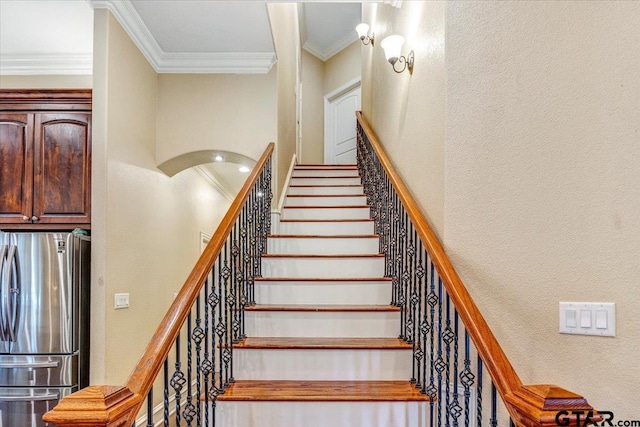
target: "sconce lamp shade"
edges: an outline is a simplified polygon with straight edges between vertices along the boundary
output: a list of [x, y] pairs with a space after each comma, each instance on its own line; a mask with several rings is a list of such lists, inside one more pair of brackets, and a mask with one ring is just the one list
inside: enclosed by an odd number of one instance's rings
[[397, 35], [391, 35], [382, 40], [381, 44], [380, 44], [384, 51], [386, 59], [392, 64], [395, 64], [401, 55], [401, 50], [405, 40], [403, 36]]
[[357, 25], [355, 29], [357, 33], [359, 38], [362, 40], [366, 38], [368, 34], [369, 29], [369, 25], [365, 23], [360, 23], [362, 24]]

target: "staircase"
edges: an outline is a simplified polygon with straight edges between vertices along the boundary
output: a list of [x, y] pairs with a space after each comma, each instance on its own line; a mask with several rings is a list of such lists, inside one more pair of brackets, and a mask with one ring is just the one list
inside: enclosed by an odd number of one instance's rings
[[234, 382], [216, 401], [215, 425], [242, 427], [295, 427], [385, 427], [425, 425], [428, 398], [411, 384], [412, 346], [399, 338], [400, 309], [391, 305], [391, 280], [385, 277], [384, 257], [379, 254], [379, 244], [356, 166], [298, 165], [293, 172], [277, 234], [268, 235], [267, 254], [262, 256], [262, 276], [255, 281], [255, 305], [245, 309], [246, 338], [234, 347]]

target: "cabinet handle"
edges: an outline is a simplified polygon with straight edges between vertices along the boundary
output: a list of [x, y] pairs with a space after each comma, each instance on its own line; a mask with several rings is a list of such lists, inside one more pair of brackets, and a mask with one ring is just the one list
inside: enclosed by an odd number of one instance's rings
[[28, 216], [24, 215], [23, 215], [22, 219], [24, 220], [22, 221], [30, 221], [30, 218]]
[[32, 222], [33, 221], [37, 221], [38, 219], [38, 217], [34, 215], [34, 216], [31, 217]]

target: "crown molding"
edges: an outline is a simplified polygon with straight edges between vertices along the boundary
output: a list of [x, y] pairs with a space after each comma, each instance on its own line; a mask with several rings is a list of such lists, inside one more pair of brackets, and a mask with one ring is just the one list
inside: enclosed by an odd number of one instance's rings
[[93, 71], [93, 57], [91, 53], [83, 54], [75, 54], [41, 54], [19, 55], [0, 55], [0, 75], [91, 75]]
[[321, 60], [326, 61], [353, 43], [359, 40], [355, 31], [353, 34], [349, 33], [332, 45], [325, 49], [320, 48], [318, 45], [308, 40], [304, 43], [303, 48]]
[[94, 9], [107, 9], [113, 14], [157, 73], [213, 73], [264, 74], [268, 72], [276, 61], [275, 54], [270, 52], [262, 53], [182, 53], [164, 52], [129, 0], [88, 0]]

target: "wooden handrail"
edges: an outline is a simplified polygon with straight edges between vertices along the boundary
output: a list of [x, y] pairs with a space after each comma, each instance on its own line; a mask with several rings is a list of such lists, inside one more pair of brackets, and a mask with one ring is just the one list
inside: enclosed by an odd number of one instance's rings
[[387, 155], [371, 127], [359, 110], [356, 115], [360, 124], [408, 215], [419, 237], [429, 254], [441, 280], [489, 373], [513, 420], [519, 426], [555, 425], [555, 414], [560, 410], [566, 409], [575, 410], [594, 410], [583, 397], [553, 385], [540, 385], [524, 386], [510, 362], [450, 261], [442, 245]]
[[261, 156], [212, 237], [154, 334], [145, 351], [124, 386], [90, 386], [65, 398], [51, 411], [44, 415], [44, 421], [63, 427], [68, 426], [131, 426], [140, 408], [147, 396], [187, 317], [201, 290], [202, 285], [210, 273], [215, 261], [241, 212], [243, 206], [274, 149], [275, 144], [271, 142]]

